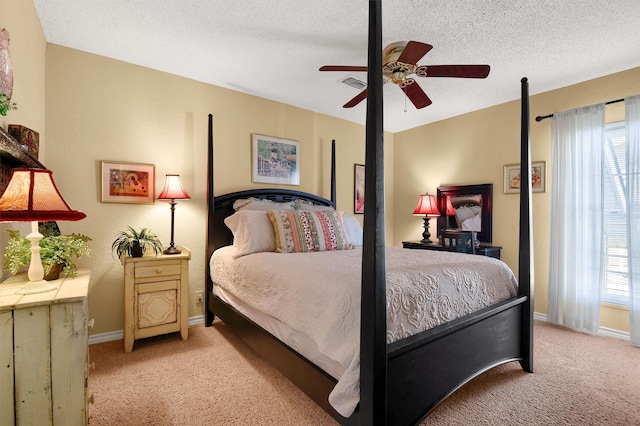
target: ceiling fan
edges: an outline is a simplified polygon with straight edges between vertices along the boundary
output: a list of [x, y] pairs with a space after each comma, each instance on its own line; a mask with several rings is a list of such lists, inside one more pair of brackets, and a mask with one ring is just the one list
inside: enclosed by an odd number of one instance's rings
[[[395, 42], [386, 47], [383, 53], [383, 83], [391, 82], [400, 86], [400, 88], [412, 102], [418, 110], [432, 104], [431, 100], [413, 78], [408, 76], [414, 74], [420, 77], [443, 77], [466, 78], [486, 78], [490, 71], [490, 65], [428, 65], [418, 66], [417, 62], [432, 49], [431, 45], [415, 41]], [[367, 66], [326, 65], [321, 67], [319, 71], [333, 71], [366, 72]], [[342, 107], [350, 108], [355, 106], [367, 97], [367, 90], [366, 88]]]

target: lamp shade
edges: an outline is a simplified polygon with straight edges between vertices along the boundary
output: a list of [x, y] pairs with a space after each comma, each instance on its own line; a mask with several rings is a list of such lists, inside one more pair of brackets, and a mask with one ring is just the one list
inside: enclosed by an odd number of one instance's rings
[[157, 199], [161, 200], [190, 199], [190, 197], [183, 187], [179, 175], [173, 174], [166, 175], [165, 186], [160, 194]]
[[413, 214], [421, 216], [436, 217], [441, 215], [437, 207], [435, 196], [429, 194], [425, 194], [419, 196], [418, 202]]
[[84, 213], [71, 209], [62, 197], [53, 180], [51, 171], [44, 169], [13, 169], [10, 181], [0, 199], [0, 222], [26, 222], [37, 221], [41, 222], [62, 220], [69, 221], [77, 221], [87, 217]]

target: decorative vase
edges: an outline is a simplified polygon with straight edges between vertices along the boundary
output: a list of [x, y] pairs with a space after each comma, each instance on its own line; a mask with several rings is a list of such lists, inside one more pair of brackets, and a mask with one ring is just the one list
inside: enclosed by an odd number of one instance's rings
[[144, 250], [142, 246], [136, 241], [134, 241], [130, 248], [129, 252], [132, 258], [133, 257], [142, 257], [144, 253]]
[[5, 94], [7, 98], [11, 98], [13, 85], [13, 72], [11, 64], [9, 45], [10, 39], [8, 31], [4, 28], [0, 30], [0, 94]]
[[60, 264], [53, 265], [50, 270], [43, 278], [44, 280], [49, 281], [58, 279], [64, 267], [64, 263], [58, 263]]

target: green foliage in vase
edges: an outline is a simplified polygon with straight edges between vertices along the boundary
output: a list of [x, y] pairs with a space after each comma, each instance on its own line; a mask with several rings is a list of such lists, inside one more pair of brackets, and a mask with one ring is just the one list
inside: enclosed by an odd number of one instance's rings
[[[45, 236], [40, 242], [41, 249], [40, 254], [45, 275], [47, 275], [53, 266], [60, 264], [64, 265], [61, 273], [66, 277], [76, 277], [77, 273], [77, 265], [74, 259], [90, 255], [90, 248], [88, 244], [91, 238], [81, 234], [59, 235], [53, 235], [45, 229], [40, 228], [40, 232]], [[18, 230], [8, 229], [6, 231], [11, 235], [5, 250], [3, 268], [15, 275], [21, 268], [29, 265], [31, 258], [31, 241], [21, 235]]]
[[150, 228], [142, 228], [139, 232], [130, 226], [128, 226], [128, 231], [120, 231], [117, 235], [115, 240], [112, 245], [112, 250], [120, 258], [124, 255], [132, 256], [131, 250], [136, 245], [140, 245], [143, 254], [148, 247], [149, 248], [153, 249], [156, 255], [161, 254], [163, 250], [162, 244], [158, 238]]
[[17, 109], [17, 105], [15, 102], [11, 102], [11, 99], [5, 94], [0, 94], [0, 115], [5, 116], [9, 110], [16, 109]]

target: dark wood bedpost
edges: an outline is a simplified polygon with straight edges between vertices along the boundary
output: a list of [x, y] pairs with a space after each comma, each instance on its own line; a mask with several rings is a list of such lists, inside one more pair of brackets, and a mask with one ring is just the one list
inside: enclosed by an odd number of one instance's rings
[[369, 0], [368, 74], [366, 132], [365, 175], [365, 193], [361, 297], [361, 335], [360, 352], [361, 356], [360, 379], [360, 424], [365, 425], [387, 424], [387, 374], [385, 242], [383, 129], [382, 72], [382, 43], [381, 0]]
[[208, 177], [207, 182], [207, 245], [207, 256], [205, 260], [205, 326], [211, 326], [215, 317], [209, 308], [209, 295], [213, 288], [210, 272], [209, 259], [215, 248], [214, 241], [214, 229], [212, 221], [214, 210], [214, 183], [213, 168], [214, 164], [213, 145], [213, 114], [208, 114], [208, 145], [207, 168]]
[[337, 206], [336, 185], [336, 164], [335, 157], [336, 159], [335, 152], [335, 140], [332, 140], [331, 159], [331, 198], [330, 198], [333, 203], [334, 208], [338, 207]]
[[520, 362], [523, 369], [529, 372], [533, 372], [533, 297], [531, 281], [532, 254], [531, 221], [532, 217], [531, 208], [531, 172], [529, 126], [529, 104], [528, 81], [525, 76], [521, 81], [521, 170], [520, 193], [520, 210], [519, 261], [518, 275], [519, 287], [519, 295], [528, 297], [522, 308], [522, 318], [521, 351], [523, 358]]

